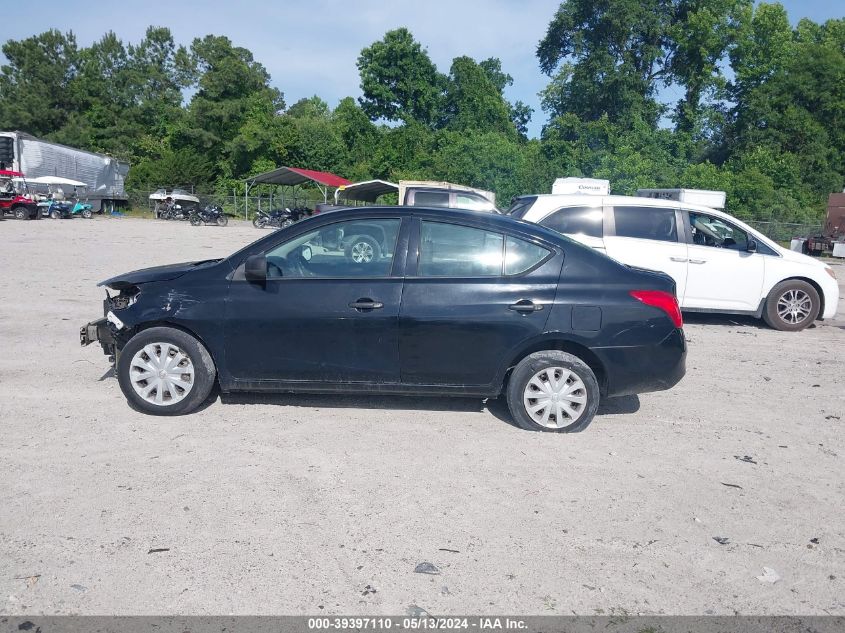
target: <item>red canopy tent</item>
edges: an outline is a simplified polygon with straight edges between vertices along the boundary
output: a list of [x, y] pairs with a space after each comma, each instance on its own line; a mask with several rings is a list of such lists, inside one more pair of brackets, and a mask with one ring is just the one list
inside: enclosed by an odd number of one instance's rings
[[324, 196], [324, 202], [328, 201], [328, 189], [350, 184], [352, 182], [333, 173], [285, 166], [248, 178], [245, 182], [245, 196], [248, 201], [248, 193], [251, 186], [258, 184], [271, 184], [285, 186], [295, 186], [309, 182], [314, 183]]

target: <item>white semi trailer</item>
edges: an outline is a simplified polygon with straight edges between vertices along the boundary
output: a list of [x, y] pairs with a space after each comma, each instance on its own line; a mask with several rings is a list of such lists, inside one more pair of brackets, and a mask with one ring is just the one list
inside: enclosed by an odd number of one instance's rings
[[126, 205], [127, 198], [124, 188], [125, 179], [129, 169], [129, 164], [109, 156], [77, 149], [37, 138], [19, 131], [0, 131], [0, 168], [22, 172], [26, 178], [51, 177], [59, 177], [86, 183], [86, 195], [96, 211], [112, 210], [116, 206]]

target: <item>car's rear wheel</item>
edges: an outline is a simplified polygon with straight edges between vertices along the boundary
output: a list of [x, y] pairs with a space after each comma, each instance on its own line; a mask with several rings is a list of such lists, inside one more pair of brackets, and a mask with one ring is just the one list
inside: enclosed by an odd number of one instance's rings
[[594, 373], [587, 364], [572, 354], [555, 350], [535, 352], [526, 357], [513, 369], [506, 392], [508, 405], [515, 422], [526, 430], [553, 432], [578, 432], [587, 427], [594, 417], [599, 405], [600, 389]]
[[811, 284], [800, 280], [787, 280], [776, 285], [769, 294], [763, 314], [764, 319], [768, 325], [775, 329], [786, 331], [799, 331], [804, 329], [814, 322], [819, 313], [821, 304], [818, 292]]
[[183, 331], [167, 327], [157, 327], [139, 332], [122, 349], [117, 361], [117, 373], [119, 384], [125, 396], [136, 409], [155, 415], [177, 415], [189, 413], [202, 404], [209, 395], [214, 385], [216, 372], [212, 358], [204, 346], [194, 337]]

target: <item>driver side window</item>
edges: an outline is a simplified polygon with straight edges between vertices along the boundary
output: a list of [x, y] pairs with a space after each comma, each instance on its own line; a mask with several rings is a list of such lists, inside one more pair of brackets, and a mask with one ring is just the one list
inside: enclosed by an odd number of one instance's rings
[[747, 251], [748, 237], [747, 232], [732, 224], [720, 218], [697, 212], [689, 211], [691, 242], [696, 245], [705, 246], [743, 251]]
[[333, 223], [296, 237], [266, 252], [268, 279], [279, 278], [347, 278], [388, 277], [391, 270], [401, 219], [372, 218]]

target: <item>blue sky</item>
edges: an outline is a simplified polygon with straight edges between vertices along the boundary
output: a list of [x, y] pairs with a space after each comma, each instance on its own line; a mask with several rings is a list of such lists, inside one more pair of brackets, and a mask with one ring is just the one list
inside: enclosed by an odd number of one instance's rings
[[[149, 24], [169, 27], [179, 43], [189, 44], [192, 39], [210, 33], [228, 36], [237, 45], [247, 47], [271, 74], [273, 84], [284, 92], [288, 104], [317, 93], [333, 107], [344, 96], [361, 94], [355, 61], [361, 49], [382, 36], [386, 30], [406, 25], [427, 50], [440, 70], [447, 73], [453, 57], [468, 55], [479, 60], [493, 56], [501, 58], [505, 70], [515, 78], [507, 93], [510, 100], [521, 99], [536, 109], [529, 133], [537, 136], [544, 121], [537, 94], [549, 80], [539, 70], [534, 52], [560, 2], [552, 0], [323, 0], [263, 2], [259, 0], [188, 1], [98, 2], [90, 0], [34, 0], [16, 5], [11, 15], [15, 29], [4, 33], [19, 39], [52, 28], [74, 32], [80, 45], [88, 45], [110, 29], [125, 41], [138, 42]], [[789, 0], [784, 3], [793, 22], [805, 16], [817, 21], [845, 16], [845, 6], [834, 0]]]

